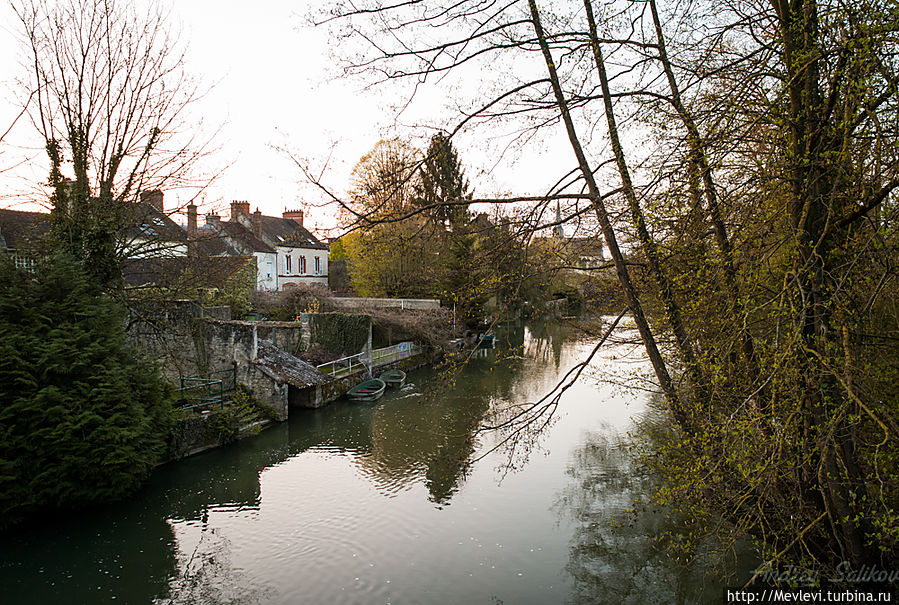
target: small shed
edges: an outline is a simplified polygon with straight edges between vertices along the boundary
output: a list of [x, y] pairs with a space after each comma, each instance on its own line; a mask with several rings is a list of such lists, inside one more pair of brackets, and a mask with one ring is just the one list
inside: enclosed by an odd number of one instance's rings
[[324, 403], [322, 395], [322, 386], [331, 382], [332, 378], [319, 370], [314, 366], [279, 348], [267, 340], [259, 339], [256, 358], [253, 362], [257, 369], [280, 385], [287, 385], [288, 391], [288, 405], [310, 408], [321, 407]]

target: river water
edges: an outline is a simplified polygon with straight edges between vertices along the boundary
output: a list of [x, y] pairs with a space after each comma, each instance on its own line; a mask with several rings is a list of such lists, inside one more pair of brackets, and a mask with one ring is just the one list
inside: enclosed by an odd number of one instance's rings
[[[721, 582], [700, 563], [682, 566], [649, 538], [662, 535], [677, 520], [639, 504], [651, 488], [651, 480], [638, 471], [624, 444], [638, 422], [664, 422], [664, 415], [651, 405], [649, 392], [607, 381], [647, 370], [638, 348], [623, 341], [605, 346], [579, 381], [565, 392], [551, 424], [535, 440], [529, 436], [511, 459], [507, 448], [494, 449], [504, 433], [477, 431], [493, 419], [492, 412], [538, 399], [593, 348], [556, 324], [539, 324], [500, 332], [497, 349], [479, 352], [455, 377], [427, 369], [410, 372], [408, 384], [375, 403], [361, 404], [340, 400], [321, 410], [292, 411], [290, 420], [247, 440], [156, 469], [145, 487], [124, 503], [46, 520], [40, 525], [3, 537], [0, 546], [0, 603], [293, 603], [497, 604], [721, 602]], [[744, 556], [731, 566], [736, 574], [727, 584], [745, 581], [751, 560]]]

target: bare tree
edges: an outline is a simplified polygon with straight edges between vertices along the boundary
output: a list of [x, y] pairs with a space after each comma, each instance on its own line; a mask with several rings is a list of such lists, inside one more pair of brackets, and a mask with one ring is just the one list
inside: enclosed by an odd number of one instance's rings
[[[573, 169], [549, 190], [533, 197], [532, 227], [539, 229], [558, 222], [546, 211], [548, 200], [568, 201], [567, 214], [593, 213], [610, 250], [618, 276], [676, 423], [685, 431], [664, 449], [674, 497], [757, 537], [767, 558], [814, 556], [822, 565], [841, 560], [860, 563], [895, 560], [899, 532], [894, 511], [899, 498], [899, 474], [891, 461], [899, 433], [894, 376], [899, 372], [895, 304], [899, 214], [893, 193], [899, 186], [899, 58], [897, 5], [887, 0], [729, 0], [723, 3], [583, 2], [516, 0], [504, 3], [458, 2], [448, 6], [425, 2], [340, 5], [331, 18], [347, 24], [350, 35], [370, 48], [348, 71], [372, 73], [378, 83], [412, 82], [417, 86], [436, 79], [504, 66], [493, 86], [482, 86], [448, 133], [486, 123], [494, 127], [515, 122], [525, 138], [548, 127], [563, 126], [574, 151]], [[637, 290], [617, 240], [633, 237], [655, 284]], [[541, 426], [555, 406], [536, 406], [513, 421]], [[627, 146], [634, 131], [646, 144]]]
[[133, 213], [141, 192], [184, 185], [190, 169], [207, 148], [185, 127], [185, 109], [198, 97], [198, 89], [184, 71], [183, 52], [168, 24], [167, 13], [151, 1], [143, 13], [137, 6], [113, 0], [64, 0], [51, 4], [28, 0], [12, 5], [21, 23], [23, 39], [30, 55], [28, 88], [35, 93], [28, 112], [44, 143], [50, 164], [49, 184], [55, 235], [65, 248], [83, 261], [102, 282], [111, 284], [119, 273], [118, 260], [127, 246], [125, 232], [134, 222]]

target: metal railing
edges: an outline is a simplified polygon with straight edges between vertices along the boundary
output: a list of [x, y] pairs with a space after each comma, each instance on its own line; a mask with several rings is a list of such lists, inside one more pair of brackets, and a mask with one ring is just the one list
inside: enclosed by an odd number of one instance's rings
[[206, 375], [197, 375], [180, 378], [181, 386], [177, 391], [179, 395], [176, 399], [176, 405], [182, 409], [191, 410], [206, 408], [217, 405], [224, 408], [225, 395], [236, 388], [236, 379], [235, 370], [231, 368], [210, 373]]
[[340, 376], [352, 373], [358, 369], [368, 367], [365, 363], [365, 357], [364, 352], [358, 354], [342, 358], [316, 366], [321, 371], [326, 374], [333, 376]]
[[410, 341], [388, 347], [372, 350], [370, 360], [365, 356], [364, 352], [342, 358], [316, 366], [320, 371], [331, 376], [337, 377], [350, 374], [362, 368], [366, 369], [387, 364], [414, 356], [421, 352], [421, 347]]
[[411, 357], [420, 353], [420, 347], [411, 341], [399, 343], [392, 346], [374, 350], [372, 352], [372, 367], [383, 365]]

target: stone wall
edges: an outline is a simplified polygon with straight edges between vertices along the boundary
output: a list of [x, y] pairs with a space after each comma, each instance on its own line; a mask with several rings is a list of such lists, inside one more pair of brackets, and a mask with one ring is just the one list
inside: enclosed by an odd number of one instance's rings
[[[214, 427], [215, 419], [222, 412], [218, 410], [212, 410], [206, 413], [176, 420], [170, 433], [164, 462], [180, 459], [189, 456], [223, 445], [222, 437], [216, 431]], [[244, 436], [254, 434], [258, 429], [255, 423], [240, 428], [240, 433]]]

